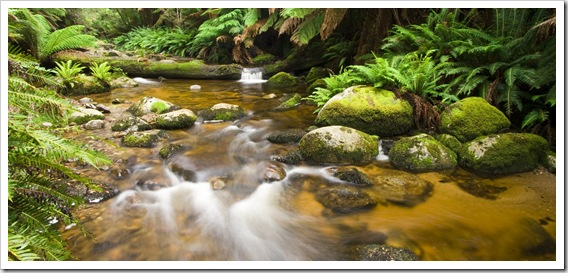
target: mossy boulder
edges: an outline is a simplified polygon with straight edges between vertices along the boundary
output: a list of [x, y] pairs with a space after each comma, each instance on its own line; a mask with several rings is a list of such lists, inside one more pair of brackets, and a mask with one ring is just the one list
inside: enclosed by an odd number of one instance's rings
[[306, 80], [305, 80], [308, 86], [315, 82], [316, 80], [324, 78], [329, 76], [330, 75], [328, 70], [326, 68], [322, 67], [312, 67], [309, 71], [306, 77]]
[[136, 103], [130, 106], [127, 111], [131, 113], [135, 116], [142, 116], [149, 113], [155, 113], [160, 114], [165, 113], [176, 110], [181, 109], [182, 108], [169, 102], [150, 96], [146, 96]]
[[213, 120], [230, 121], [235, 120], [241, 118], [245, 116], [245, 112], [240, 106], [231, 104], [223, 103], [218, 103], [208, 109], [203, 110], [198, 114], [205, 120]]
[[121, 119], [118, 120], [112, 125], [111, 130], [114, 131], [140, 131], [151, 130], [152, 126], [148, 123], [142, 119], [137, 117], [129, 117]]
[[479, 136], [498, 133], [501, 130], [509, 128], [511, 123], [505, 115], [498, 109], [490, 104], [484, 99], [480, 97], [470, 97], [461, 100], [450, 105], [445, 111], [441, 113], [440, 120], [440, 132], [449, 134], [454, 136], [461, 142], [467, 142]]
[[111, 90], [112, 89], [117, 88], [126, 88], [135, 87], [139, 85], [136, 81], [128, 77], [124, 76], [114, 79], [109, 82]]
[[73, 86], [67, 86], [60, 89], [60, 93], [63, 95], [85, 95], [102, 93], [110, 91], [110, 86], [101, 81], [97, 78], [92, 76], [88, 76], [83, 74], [79, 74], [79, 75], [75, 77], [75, 81]]
[[278, 60], [277, 57], [271, 54], [267, 53], [263, 54], [261, 54], [257, 56], [252, 59], [254, 65], [264, 65], [273, 63], [277, 61]]
[[299, 147], [302, 158], [306, 161], [319, 164], [332, 163], [357, 164], [362, 164], [367, 163], [374, 159], [378, 154], [378, 137], [369, 135], [361, 131], [352, 128], [341, 126], [327, 126], [310, 131], [302, 137], [299, 143]]
[[275, 110], [285, 110], [290, 109], [298, 105], [302, 102], [302, 98], [300, 94], [296, 93], [294, 95], [276, 107]]
[[481, 174], [509, 174], [530, 171], [538, 167], [539, 163], [545, 162], [547, 154], [550, 150], [548, 142], [540, 136], [534, 134], [524, 133], [506, 133], [502, 134], [495, 134], [486, 136], [482, 136], [464, 144], [461, 150], [459, 165], [465, 168]]
[[185, 149], [188, 149], [184, 146], [179, 144], [174, 144], [170, 143], [165, 145], [159, 150], [159, 155], [164, 159], [166, 159], [170, 157], [174, 154]]
[[435, 136], [435, 139], [439, 141], [440, 143], [449, 148], [457, 155], [459, 155], [460, 149], [461, 151], [462, 144], [457, 138], [451, 135], [447, 134], [439, 134]]
[[285, 72], [280, 72], [269, 78], [266, 84], [269, 87], [281, 88], [297, 86], [298, 82], [297, 78]]
[[181, 109], [177, 110], [157, 116], [156, 120], [156, 124], [157, 128], [170, 130], [177, 129], [183, 129], [191, 127], [194, 123], [197, 117], [191, 110], [187, 109]]
[[73, 122], [77, 124], [84, 124], [92, 120], [103, 120], [105, 119], [104, 114], [99, 111], [94, 109], [84, 108], [79, 108], [78, 111], [73, 112], [69, 117], [69, 122]]
[[406, 170], [416, 172], [431, 171], [449, 169], [455, 168], [457, 165], [457, 154], [431, 136], [426, 134], [420, 134], [415, 136], [403, 138], [395, 142], [395, 143], [389, 152], [389, 157], [390, 161], [395, 167]]
[[130, 132], [125, 135], [122, 140], [123, 145], [129, 147], [145, 147], [147, 148], [154, 147], [157, 143], [160, 137], [165, 137], [166, 135], [164, 131], [160, 130], [148, 130], [150, 131], [134, 132]]
[[307, 89], [310, 94], [314, 92], [318, 87], [325, 88], [327, 85], [324, 79], [318, 79], [313, 82], [314, 83], [309, 84], [308, 89]]
[[321, 126], [334, 125], [340, 125], [347, 126], [371, 134], [383, 137], [401, 135], [406, 133], [413, 128], [413, 108], [406, 100], [398, 99], [393, 92], [387, 90], [370, 87], [366, 87], [359, 86], [349, 88], [331, 98], [322, 108], [318, 114], [316, 119], [316, 123]]

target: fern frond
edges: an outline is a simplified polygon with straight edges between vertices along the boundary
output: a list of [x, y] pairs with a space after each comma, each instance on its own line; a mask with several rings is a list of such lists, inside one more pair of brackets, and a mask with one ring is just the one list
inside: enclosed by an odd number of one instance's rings
[[342, 21], [347, 11], [347, 8], [327, 8], [325, 11], [325, 15], [320, 31], [320, 36], [322, 40], [326, 40], [333, 32]]
[[57, 52], [64, 50], [80, 48], [96, 47], [96, 40], [97, 40], [94, 36], [82, 34], [84, 26], [80, 25], [74, 25], [58, 30], [46, 35], [44, 39], [40, 45], [40, 59], [44, 59]]
[[292, 35], [290, 39], [291, 42], [301, 45], [306, 44], [314, 37], [319, 34], [319, 31], [323, 22], [325, 14], [322, 12], [315, 12], [304, 18], [304, 21], [300, 23]]

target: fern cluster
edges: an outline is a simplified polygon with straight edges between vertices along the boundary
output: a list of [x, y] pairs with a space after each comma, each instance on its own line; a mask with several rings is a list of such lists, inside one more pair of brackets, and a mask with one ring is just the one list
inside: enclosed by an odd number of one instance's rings
[[135, 51], [142, 50], [145, 52], [154, 53], [163, 53], [181, 57], [185, 57], [190, 55], [189, 49], [195, 34], [195, 30], [187, 30], [179, 27], [173, 28], [159, 27], [161, 28], [137, 27], [131, 31], [112, 40], [116, 44], [118, 49]]
[[11, 69], [8, 79], [8, 176], [8, 260], [67, 260], [70, 255], [59, 233], [58, 228], [60, 224], [78, 223], [71, 214], [71, 210], [83, 202], [82, 197], [68, 194], [68, 183], [82, 183], [92, 190], [100, 189], [92, 181], [75, 174], [73, 170], [63, 164], [64, 160], [73, 159], [95, 166], [111, 164], [106, 156], [86, 148], [82, 144], [62, 137], [58, 132], [57, 128], [66, 124], [66, 117], [74, 107], [66, 100], [61, 98], [52, 90], [41, 87], [48, 83], [55, 83], [40, 65], [22, 54], [11, 53], [8, 60], [18, 69]]

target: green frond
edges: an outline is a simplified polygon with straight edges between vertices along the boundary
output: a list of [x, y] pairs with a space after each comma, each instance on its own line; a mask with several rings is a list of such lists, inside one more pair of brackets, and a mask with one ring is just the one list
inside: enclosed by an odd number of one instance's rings
[[325, 15], [323, 12], [311, 14], [305, 18], [298, 26], [292, 35], [290, 39], [293, 43], [300, 44], [306, 44], [314, 37], [319, 34], [320, 29], [324, 19]]
[[280, 12], [280, 16], [287, 18], [299, 18], [301, 19], [313, 13], [313, 12], [317, 10], [317, 8], [285, 8]]
[[82, 33], [84, 26], [80, 25], [75, 25], [60, 29], [55, 31], [45, 36], [45, 41], [41, 43], [39, 59], [46, 59], [51, 55], [57, 52], [70, 49], [83, 48], [96, 47], [96, 42], [97, 40], [94, 36], [83, 34]]
[[545, 110], [539, 108], [531, 111], [532, 112], [527, 113], [523, 119], [521, 128], [523, 129], [532, 127], [533, 126], [539, 123], [544, 122], [549, 119], [549, 112]]

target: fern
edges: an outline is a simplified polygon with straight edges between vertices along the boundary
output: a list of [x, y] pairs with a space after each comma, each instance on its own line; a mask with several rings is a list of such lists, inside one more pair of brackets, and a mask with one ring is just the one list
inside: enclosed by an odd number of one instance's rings
[[109, 82], [112, 78], [112, 73], [110, 72], [111, 68], [108, 62], [104, 62], [100, 64], [94, 63], [89, 67], [93, 76], [104, 82], [106, 84], [110, 83]]
[[91, 35], [81, 34], [85, 26], [79, 25], [71, 26], [52, 32], [42, 39], [40, 45], [39, 60], [46, 60], [48, 57], [57, 52], [70, 49], [82, 48], [97, 47], [96, 43], [97, 39]]

